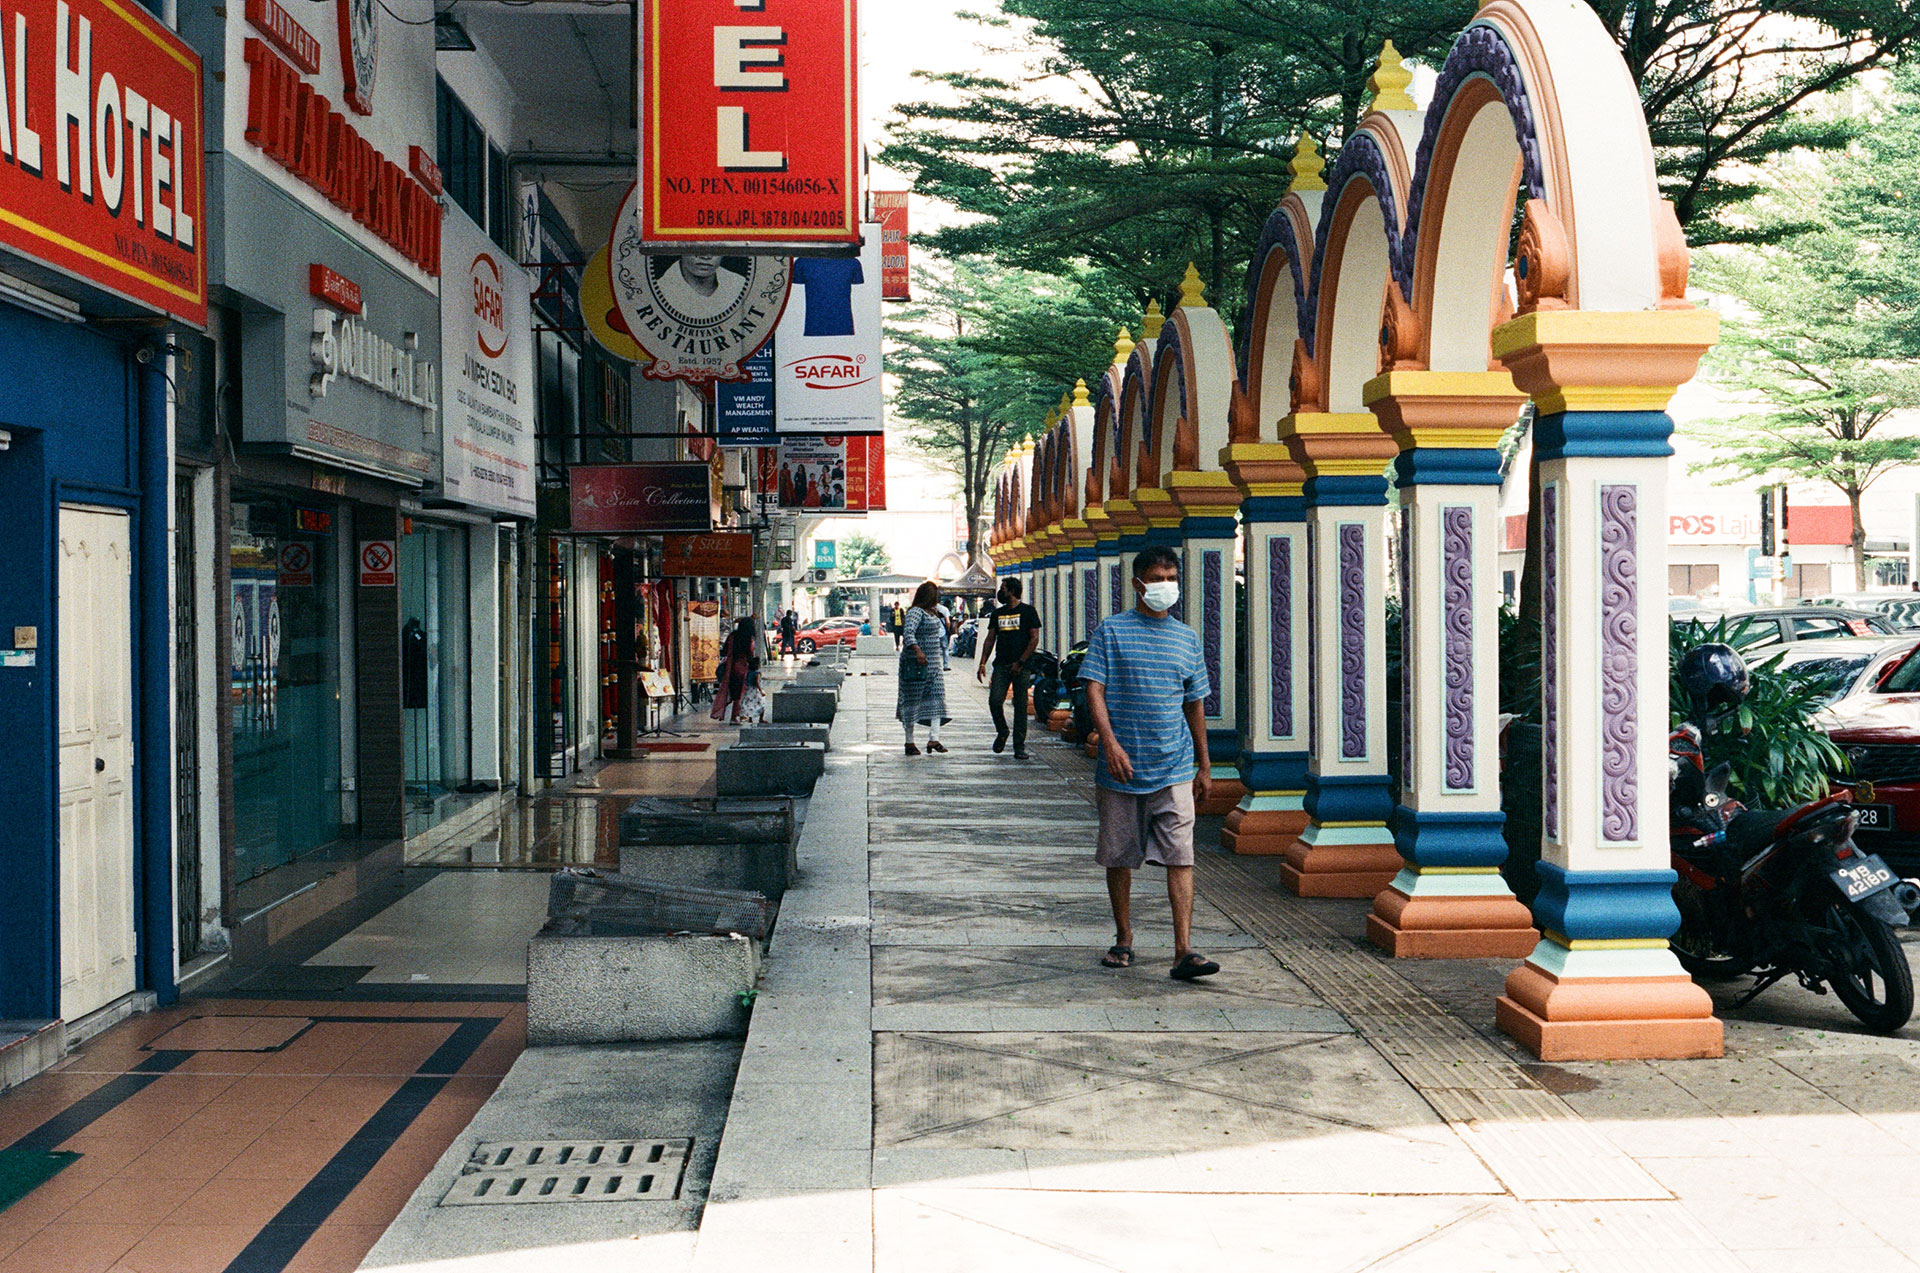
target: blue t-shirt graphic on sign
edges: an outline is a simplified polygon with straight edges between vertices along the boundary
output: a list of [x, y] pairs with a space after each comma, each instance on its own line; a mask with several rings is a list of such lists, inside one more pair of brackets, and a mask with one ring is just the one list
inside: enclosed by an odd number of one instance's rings
[[806, 288], [804, 336], [849, 336], [855, 333], [850, 293], [854, 285], [865, 283], [860, 259], [799, 258], [794, 265], [794, 284]]

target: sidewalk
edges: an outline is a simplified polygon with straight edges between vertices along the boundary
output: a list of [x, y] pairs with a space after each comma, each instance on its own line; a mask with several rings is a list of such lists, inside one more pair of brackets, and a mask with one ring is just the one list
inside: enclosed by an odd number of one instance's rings
[[1858, 1033], [1837, 1003], [1781, 986], [1729, 1021], [1723, 1061], [1540, 1065], [1492, 1031], [1492, 1000], [1508, 968], [1503, 961], [1391, 962], [1360, 941], [1365, 904], [1297, 900], [1278, 890], [1272, 863], [1226, 856], [1203, 822], [1195, 944], [1223, 963], [1221, 975], [1197, 986], [1172, 983], [1165, 892], [1151, 869], [1135, 880], [1137, 967], [1116, 973], [1095, 962], [1112, 938], [1101, 874], [1092, 864], [1091, 762], [1040, 732], [1029, 763], [992, 755], [983, 695], [961, 664], [948, 676], [950, 756], [903, 757], [888, 678], [851, 679], [835, 728], [835, 751], [800, 846], [806, 880], [787, 899], [743, 1061], [694, 1259], [695, 1269], [979, 1270], [1496, 1269], [1911, 1269], [1907, 1208], [1920, 1190], [1920, 1047]]

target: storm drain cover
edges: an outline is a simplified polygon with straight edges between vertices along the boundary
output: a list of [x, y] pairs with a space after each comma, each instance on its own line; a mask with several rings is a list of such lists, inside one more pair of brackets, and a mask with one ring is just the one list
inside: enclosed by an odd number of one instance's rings
[[480, 1142], [440, 1206], [601, 1202], [666, 1201], [678, 1198], [691, 1146], [691, 1139]]

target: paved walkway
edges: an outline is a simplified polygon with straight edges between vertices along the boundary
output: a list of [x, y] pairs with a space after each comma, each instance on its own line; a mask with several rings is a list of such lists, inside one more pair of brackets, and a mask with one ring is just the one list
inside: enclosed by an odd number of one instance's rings
[[1041, 733], [1028, 763], [990, 754], [983, 694], [956, 668], [947, 756], [904, 758], [887, 678], [850, 679], [835, 731], [835, 752], [801, 841], [804, 885], [788, 895], [749, 1039], [695, 1257], [696, 1269], [1059, 1270], [1344, 1270], [1911, 1269], [1909, 1207], [1920, 1190], [1920, 1045], [1858, 1034], [1837, 1004], [1782, 986], [1729, 1023], [1727, 1059], [1711, 1062], [1539, 1065], [1491, 1031], [1491, 1003], [1507, 967], [1498, 961], [1392, 963], [1358, 941], [1365, 905], [1298, 901], [1277, 890], [1271, 862], [1226, 856], [1203, 825], [1195, 943], [1224, 964], [1217, 979], [1191, 986], [1170, 982], [1171, 934], [1159, 875], [1136, 876], [1136, 968], [1115, 973], [1095, 962], [1112, 937], [1100, 873], [1092, 864], [1091, 762]]

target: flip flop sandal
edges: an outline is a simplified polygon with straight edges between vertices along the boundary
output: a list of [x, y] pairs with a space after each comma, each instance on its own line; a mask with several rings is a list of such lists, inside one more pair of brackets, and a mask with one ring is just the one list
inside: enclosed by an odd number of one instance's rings
[[1169, 972], [1170, 977], [1181, 980], [1190, 981], [1217, 973], [1220, 969], [1220, 965], [1197, 954], [1189, 953], [1178, 962]]
[[1130, 946], [1115, 944], [1100, 960], [1101, 965], [1110, 968], [1124, 968], [1131, 967], [1134, 961], [1134, 953]]

